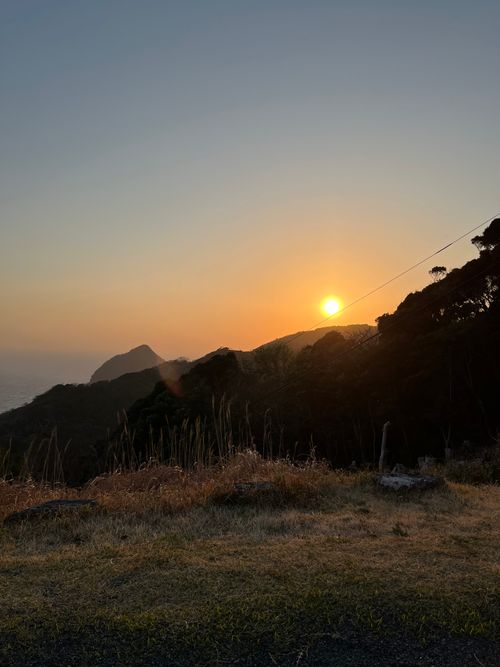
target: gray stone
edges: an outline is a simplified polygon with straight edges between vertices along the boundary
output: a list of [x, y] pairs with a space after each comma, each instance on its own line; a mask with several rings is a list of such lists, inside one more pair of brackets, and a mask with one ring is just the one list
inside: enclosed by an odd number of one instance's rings
[[439, 477], [400, 473], [389, 473], [376, 476], [376, 486], [381, 489], [394, 491], [407, 490], [426, 490], [435, 488], [441, 486], [445, 481]]
[[16, 512], [7, 516], [4, 521], [5, 524], [11, 524], [41, 518], [57, 516], [63, 513], [77, 511], [83, 508], [88, 508], [97, 506], [97, 501], [93, 499], [61, 499], [54, 500]]

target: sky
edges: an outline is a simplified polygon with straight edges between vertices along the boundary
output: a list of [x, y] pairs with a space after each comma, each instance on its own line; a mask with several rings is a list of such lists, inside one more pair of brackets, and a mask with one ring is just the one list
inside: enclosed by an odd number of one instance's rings
[[[498, 157], [500, 150], [500, 3], [483, 1], [303, 1], [35, 0], [0, 0], [0, 354], [44, 353], [95, 355], [121, 352], [146, 342], [164, 357], [197, 356], [222, 345], [245, 350], [290, 332], [314, 327], [323, 317], [319, 303], [331, 293], [347, 304], [469, 229], [500, 212]], [[373, 323], [378, 315], [394, 310], [402, 297], [428, 283], [431, 262], [331, 320], [334, 324]], [[451, 268], [476, 255], [467, 238], [434, 261]]]

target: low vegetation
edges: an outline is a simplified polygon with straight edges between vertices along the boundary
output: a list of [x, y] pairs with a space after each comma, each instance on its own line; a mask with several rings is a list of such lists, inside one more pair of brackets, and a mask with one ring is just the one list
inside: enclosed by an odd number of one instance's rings
[[[165, 464], [99, 477], [80, 490], [18, 481], [0, 481], [0, 521], [13, 512], [46, 500], [62, 497], [91, 497], [98, 500], [98, 509], [1, 528], [0, 542], [0, 665], [61, 665], [332, 664], [318, 659], [318, 652], [353, 637], [375, 637], [380, 644], [398, 640], [431, 644], [437, 640], [478, 642], [485, 652], [472, 651], [480, 662], [460, 664], [489, 664], [500, 636], [500, 486], [449, 483], [444, 488], [419, 495], [400, 496], [377, 492], [370, 472], [347, 474], [313, 460], [298, 466], [286, 461], [267, 461], [254, 452], [242, 452], [220, 465], [189, 471]], [[262, 490], [242, 497], [234, 496], [235, 483], [270, 481]]]

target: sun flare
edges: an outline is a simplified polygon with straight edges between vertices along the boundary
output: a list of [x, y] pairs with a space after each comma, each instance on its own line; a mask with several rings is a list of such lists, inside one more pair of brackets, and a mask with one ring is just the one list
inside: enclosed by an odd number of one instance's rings
[[341, 303], [339, 299], [335, 297], [329, 297], [325, 298], [322, 304], [322, 312], [328, 316], [332, 316], [338, 313], [341, 309]]

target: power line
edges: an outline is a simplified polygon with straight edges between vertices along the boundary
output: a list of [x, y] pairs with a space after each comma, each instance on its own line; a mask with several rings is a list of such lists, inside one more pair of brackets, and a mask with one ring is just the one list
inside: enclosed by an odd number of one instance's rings
[[289, 344], [294, 341], [324, 324], [353, 306], [379, 291], [428, 261], [443, 252], [463, 239], [491, 222], [496, 218], [500, 216], [500, 212], [495, 215], [482, 222], [432, 253], [391, 278], [348, 304], [344, 306], [335, 313], [331, 315], [304, 331], [299, 332], [286, 341]]

